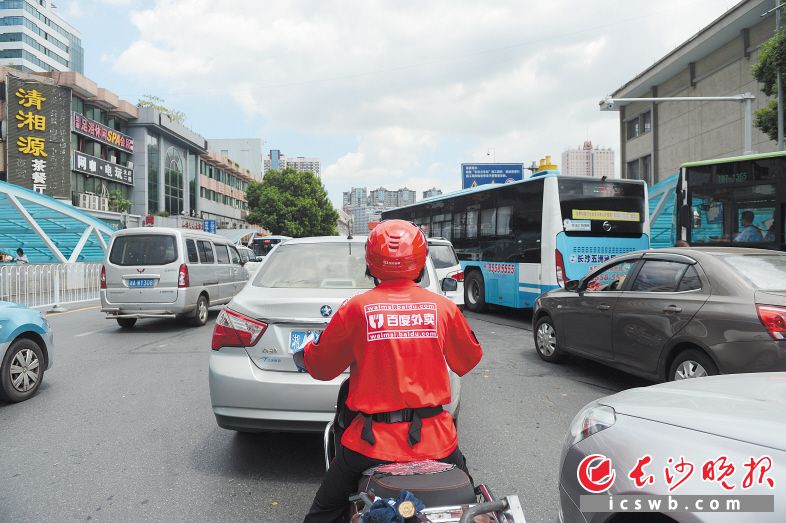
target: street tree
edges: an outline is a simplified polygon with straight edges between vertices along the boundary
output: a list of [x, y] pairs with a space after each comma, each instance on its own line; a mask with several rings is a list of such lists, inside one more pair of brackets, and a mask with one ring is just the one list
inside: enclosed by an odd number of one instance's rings
[[755, 112], [754, 125], [768, 136], [772, 141], [777, 141], [778, 137], [777, 96], [777, 71], [786, 72], [786, 27], [762, 45], [756, 62], [752, 67], [752, 73], [755, 79], [762, 84], [762, 91], [768, 96], [777, 98], [772, 100], [764, 107]]
[[139, 100], [137, 104], [138, 107], [151, 107], [168, 116], [171, 121], [179, 124], [183, 124], [187, 116], [183, 112], [171, 109], [165, 105], [166, 103], [163, 98], [149, 94], [144, 94]]
[[326, 191], [319, 178], [309, 171], [298, 171], [292, 168], [281, 170], [268, 170], [261, 182], [251, 182], [246, 192], [249, 209], [248, 223], [260, 225], [274, 234], [296, 237], [332, 235], [336, 233], [338, 214], [330, 202]]

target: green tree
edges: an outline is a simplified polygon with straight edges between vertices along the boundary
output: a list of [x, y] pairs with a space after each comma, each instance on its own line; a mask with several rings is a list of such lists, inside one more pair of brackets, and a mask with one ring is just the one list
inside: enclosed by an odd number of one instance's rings
[[[752, 67], [752, 73], [755, 79], [762, 84], [762, 91], [768, 96], [777, 98], [777, 70], [786, 73], [786, 27], [762, 45], [757, 61]], [[754, 125], [768, 136], [772, 141], [777, 141], [778, 135], [777, 99], [769, 101], [768, 105], [756, 111], [754, 121]]]
[[335, 235], [338, 215], [328, 198], [327, 192], [318, 177], [309, 171], [297, 171], [291, 168], [281, 170], [271, 170], [267, 171], [262, 182], [251, 182], [246, 192], [249, 209], [248, 222], [260, 225], [274, 234], [296, 237], [328, 235]]
[[151, 107], [167, 115], [171, 121], [179, 124], [183, 124], [186, 118], [185, 114], [183, 112], [174, 110], [167, 107], [164, 99], [154, 95], [146, 94], [141, 97], [137, 104], [138, 107]]

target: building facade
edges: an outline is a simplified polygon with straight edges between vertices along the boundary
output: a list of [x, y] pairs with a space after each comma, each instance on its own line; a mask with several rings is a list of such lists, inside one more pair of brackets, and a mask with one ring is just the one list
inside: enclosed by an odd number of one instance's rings
[[74, 71], [80, 73], [84, 73], [84, 53], [79, 32], [59, 16], [52, 0], [2, 0], [0, 4], [0, 65], [9, 66], [27, 72]]
[[352, 206], [362, 206], [367, 205], [368, 197], [368, 193], [366, 187], [359, 187], [357, 188], [353, 187], [347, 192], [343, 192], [343, 206], [344, 208]]
[[613, 150], [609, 148], [601, 148], [593, 147], [592, 142], [588, 140], [584, 142], [581, 148], [565, 150], [562, 154], [562, 166], [561, 173], [565, 175], [603, 177], [614, 178], [615, 171]]
[[245, 219], [248, 214], [248, 207], [246, 197], [246, 191], [249, 183], [255, 180], [251, 170], [243, 168], [236, 162], [212, 151], [200, 157], [199, 170], [200, 199], [199, 210], [199, 216], [204, 219], [216, 221], [218, 228], [225, 229], [235, 229], [247, 226]]
[[130, 212], [128, 204], [135, 186], [133, 156], [138, 146], [128, 132], [128, 123], [138, 115], [138, 108], [76, 72], [28, 74], [12, 68], [0, 67], [0, 90], [8, 93], [9, 99], [0, 104], [0, 112], [6, 131], [5, 141], [0, 142], [0, 177], [4, 180], [41, 193], [82, 208], [118, 227], [122, 225], [120, 214]]
[[208, 145], [209, 149], [226, 158], [230, 158], [239, 164], [241, 168], [250, 171], [255, 180], [261, 180], [263, 173], [263, 163], [262, 140], [251, 138], [242, 138], [240, 139], [208, 139]]
[[[614, 92], [612, 98], [722, 96], [749, 93], [754, 95], [754, 111], [767, 105], [769, 100], [751, 73], [761, 47], [774, 33], [774, 13], [762, 16], [774, 6], [768, 0], [743, 0], [724, 13], [712, 23]], [[647, 102], [615, 103], [614, 110], [619, 110], [621, 177], [658, 182], [677, 172], [682, 163], [744, 154], [744, 106], [738, 102], [672, 102], [664, 101], [656, 104]], [[755, 127], [752, 132], [752, 148], [754, 152], [771, 152], [778, 146]]]
[[321, 178], [321, 162], [319, 158], [298, 156], [296, 157], [288, 157], [279, 150], [270, 150], [268, 157], [265, 158], [263, 167], [265, 172], [271, 169], [281, 170], [287, 168], [292, 168], [299, 171], [309, 171]]
[[140, 107], [138, 111], [138, 118], [129, 124], [129, 132], [137, 147], [134, 159], [135, 189], [133, 193], [133, 210], [134, 214], [149, 215], [162, 214], [198, 217], [200, 212], [200, 179], [198, 170], [199, 158], [207, 153], [207, 143], [205, 138], [182, 125], [171, 121], [166, 115], [151, 107]]
[[425, 199], [435, 197], [443, 194], [442, 190], [436, 188], [432, 188], [423, 192], [423, 199]]

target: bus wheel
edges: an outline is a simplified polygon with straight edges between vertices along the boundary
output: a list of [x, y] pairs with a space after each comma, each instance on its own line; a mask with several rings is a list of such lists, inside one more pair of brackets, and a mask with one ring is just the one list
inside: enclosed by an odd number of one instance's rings
[[465, 304], [466, 308], [473, 312], [482, 312], [486, 310], [485, 293], [485, 286], [482, 274], [480, 271], [472, 271], [466, 276], [464, 284]]

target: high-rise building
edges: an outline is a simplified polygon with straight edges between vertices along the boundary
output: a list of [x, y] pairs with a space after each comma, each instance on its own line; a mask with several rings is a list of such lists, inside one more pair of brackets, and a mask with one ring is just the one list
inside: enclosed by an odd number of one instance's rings
[[416, 202], [416, 192], [405, 187], [397, 190], [397, 206], [409, 205]]
[[52, 0], [7, 0], [0, 2], [0, 65], [5, 65], [28, 72], [72, 71], [84, 73], [84, 53], [79, 32], [59, 16]]
[[238, 163], [242, 169], [248, 169], [252, 174], [255, 180], [260, 180], [263, 174], [263, 163], [262, 140], [252, 138], [248, 139], [209, 139], [208, 148], [226, 158], [229, 158]]
[[562, 174], [573, 176], [614, 177], [614, 153], [612, 149], [608, 148], [595, 148], [589, 140], [584, 142], [582, 148], [566, 150], [562, 154]]
[[437, 196], [442, 195], [442, 190], [436, 188], [432, 188], [423, 192], [423, 199], [425, 199]]
[[352, 207], [357, 207], [366, 206], [368, 201], [367, 190], [365, 187], [352, 187], [349, 192], [343, 192], [343, 208]]
[[369, 195], [369, 205], [384, 208], [393, 208], [398, 206], [398, 191], [391, 191], [381, 187], [371, 191]]
[[264, 161], [264, 170], [292, 168], [301, 171], [312, 171], [317, 177], [321, 177], [321, 162], [319, 158], [298, 156], [296, 157], [288, 157], [279, 150], [271, 150], [268, 156]]

